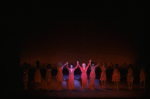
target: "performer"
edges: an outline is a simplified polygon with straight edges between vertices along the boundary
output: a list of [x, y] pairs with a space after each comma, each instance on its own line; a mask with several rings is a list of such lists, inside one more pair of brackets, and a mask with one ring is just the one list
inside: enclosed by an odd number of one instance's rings
[[36, 61], [36, 69], [34, 75], [34, 79], [36, 87], [36, 90], [39, 90], [41, 86], [41, 82], [42, 78], [40, 71], [39, 65], [40, 65], [39, 61]]
[[23, 64], [23, 78], [24, 86], [24, 90], [27, 90], [28, 88], [28, 74], [27, 63], [25, 61]]
[[113, 70], [112, 80], [114, 83], [114, 88], [115, 88], [119, 89], [118, 84], [120, 81], [120, 72], [118, 68], [118, 64], [115, 64], [114, 71]]
[[139, 66], [140, 72], [140, 89], [144, 88], [143, 89], [145, 90], [145, 86], [146, 76], [147, 74], [145, 72], [145, 68], [148, 66], [144, 67], [142, 65], [141, 69]]
[[47, 90], [51, 90], [50, 89], [49, 87], [52, 82], [51, 71], [51, 64], [48, 64], [47, 67], [46, 76], [47, 86]]
[[59, 62], [57, 67], [57, 71], [58, 71], [56, 76], [56, 80], [58, 85], [58, 89], [61, 90], [62, 90], [62, 86], [63, 78], [63, 72], [62, 71], [64, 66], [68, 64], [68, 62], [66, 62], [63, 66], [61, 62]]
[[90, 79], [88, 88], [90, 89], [94, 89], [95, 87], [95, 69], [97, 66], [98, 68], [99, 62], [98, 65], [94, 66], [94, 61], [93, 63], [92, 61], [91, 66]]
[[107, 70], [106, 65], [107, 64], [103, 63], [103, 66], [100, 66], [101, 70], [101, 74], [100, 79], [102, 87], [103, 88], [105, 88], [105, 83], [107, 79], [106, 76], [106, 68]]
[[79, 64], [79, 67], [82, 73], [81, 76], [82, 81], [82, 85], [81, 90], [83, 89], [83, 91], [86, 87], [87, 83], [87, 70], [90, 65], [91, 61], [90, 59], [89, 62], [89, 63], [87, 67], [86, 68], [86, 64], [84, 63], [82, 63], [82, 68]]
[[75, 68], [73, 68], [73, 64], [70, 64], [70, 68], [69, 68], [67, 63], [67, 68], [69, 72], [68, 85], [68, 90], [72, 90], [70, 91], [74, 90], [74, 72], [76, 68], [77, 68], [79, 64], [77, 60], [77, 64]]
[[133, 75], [134, 75], [133, 72], [133, 66], [134, 65], [130, 64], [128, 70], [127, 76], [128, 88], [132, 90], [133, 80], [134, 80]]

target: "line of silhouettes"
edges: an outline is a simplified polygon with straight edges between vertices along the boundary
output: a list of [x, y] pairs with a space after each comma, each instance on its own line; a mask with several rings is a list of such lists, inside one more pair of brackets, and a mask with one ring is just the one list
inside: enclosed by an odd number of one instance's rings
[[[96, 74], [95, 73], [95, 69], [99, 66], [101, 70], [100, 79], [99, 79], [101, 83], [102, 88], [105, 88], [105, 84], [107, 80], [106, 73], [106, 71], [109, 65], [112, 65], [114, 69], [113, 72], [112, 76], [112, 80], [114, 83], [114, 87], [115, 89], [119, 89], [118, 83], [120, 82], [120, 78], [121, 78], [119, 69], [118, 64], [113, 65], [113, 64], [109, 62], [106, 67], [106, 63], [103, 63], [103, 64], [101, 67], [99, 62], [95, 67], [95, 63], [90, 60], [89, 60], [87, 67], [85, 63], [82, 63], [82, 67], [77, 60], [77, 65], [74, 67], [72, 63], [71, 64], [70, 63], [68, 68], [68, 63], [67, 61], [65, 64], [63, 64], [60, 62], [58, 63], [57, 70], [56, 81], [58, 89], [58, 90], [62, 90], [63, 74], [63, 69], [66, 65], [67, 70], [68, 69], [69, 73], [67, 85], [68, 85], [68, 90], [74, 90], [74, 71], [79, 67], [81, 71], [81, 90], [85, 90], [86, 89], [87, 81], [87, 70], [90, 66], [91, 72], [90, 70], [89, 83], [88, 88], [90, 89], [94, 89], [95, 87], [95, 78]], [[42, 78], [40, 70], [40, 65], [39, 61], [36, 61], [36, 67], [33, 78], [34, 78], [34, 80], [35, 86], [39, 86], [35, 88], [37, 89], [35, 90], [40, 90], [40, 89]], [[132, 88], [134, 77], [133, 68], [134, 70], [134, 68], [132, 64], [128, 66], [124, 63], [126, 69], [128, 69], [127, 78], [126, 78], [128, 85], [128, 89], [132, 90], [133, 86]], [[23, 74], [24, 90], [26, 90], [28, 89], [28, 65], [25, 61], [22, 66], [23, 66], [24, 69], [23, 70], [24, 76]], [[145, 68], [147, 67], [139, 67], [138, 65], [138, 67], [140, 70], [140, 89], [145, 89], [145, 85], [146, 77]], [[51, 68], [51, 64], [49, 64], [47, 65], [46, 74], [46, 80], [48, 87], [52, 82], [52, 78], [51, 73], [52, 69]], [[47, 87], [47, 90], [49, 90], [51, 89]]]

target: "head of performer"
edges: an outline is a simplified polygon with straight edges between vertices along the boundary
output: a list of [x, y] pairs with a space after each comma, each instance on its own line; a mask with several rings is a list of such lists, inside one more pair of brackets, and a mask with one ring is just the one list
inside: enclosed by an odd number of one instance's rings
[[73, 64], [71, 62], [69, 66], [71, 67], [69, 68], [73, 68]]
[[129, 67], [131, 69], [133, 69], [133, 64], [130, 64]]
[[115, 68], [118, 69], [118, 64], [115, 64]]
[[84, 63], [82, 63], [82, 67], [85, 68], [86, 66], [86, 64]]
[[36, 61], [37, 70], [39, 68], [40, 64], [40, 62], [38, 61]]
[[91, 66], [94, 66], [95, 65], [94, 62], [91, 62]]
[[51, 64], [48, 64], [47, 67], [47, 69], [51, 69]]
[[106, 63], [103, 63], [103, 68], [106, 68]]
[[60, 62], [59, 61], [58, 66], [62, 67], [60, 66], [62, 66], [64, 65]]

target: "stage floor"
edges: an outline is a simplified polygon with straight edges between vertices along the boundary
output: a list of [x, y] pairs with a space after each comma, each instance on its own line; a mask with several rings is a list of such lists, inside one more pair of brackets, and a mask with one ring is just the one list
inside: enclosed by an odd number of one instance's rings
[[[35, 87], [36, 87], [33, 81], [30, 81], [29, 84], [29, 89], [27, 91], [23, 91], [23, 95], [22, 93], [21, 96], [26, 97], [45, 97], [49, 98], [50, 97], [59, 98], [63, 97], [64, 98], [96, 98], [109, 98], [130, 97], [145, 97], [147, 95], [147, 91], [142, 89], [140, 91], [139, 86], [140, 88], [139, 84], [133, 84], [133, 89], [131, 90], [128, 89], [127, 82], [122, 82], [122, 80], [119, 84], [119, 90], [113, 88], [113, 82], [111, 80], [107, 80], [106, 84], [106, 88], [104, 90], [99, 83], [99, 79], [95, 79], [95, 89], [93, 90], [89, 89], [81, 90], [81, 86], [80, 83], [81, 79], [81, 75], [75, 75], [74, 85], [75, 89], [76, 90], [72, 91], [67, 90], [67, 83], [68, 75], [64, 75], [63, 78], [64, 80], [62, 84], [62, 90], [60, 91], [58, 90], [56, 80], [55, 82], [55, 78], [53, 75], [53, 80], [51, 85], [47, 86], [46, 79], [44, 78], [42, 79], [41, 90], [37, 91], [35, 91]], [[50, 89], [48, 92], [46, 89], [48, 86]], [[87, 86], [88, 88], [89, 79], [87, 82]]]

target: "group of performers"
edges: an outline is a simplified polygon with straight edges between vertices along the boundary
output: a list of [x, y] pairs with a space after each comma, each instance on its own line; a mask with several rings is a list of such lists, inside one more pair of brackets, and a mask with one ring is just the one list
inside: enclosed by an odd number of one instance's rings
[[[88, 88], [90, 89], [94, 89], [95, 87], [95, 68], [99, 66], [100, 66], [101, 72], [100, 79], [102, 88], [105, 88], [105, 84], [107, 79], [106, 74], [106, 69], [108, 68], [104, 62], [102, 66], [101, 67], [99, 63], [95, 66], [94, 62], [90, 62], [92, 61], [90, 59], [87, 67], [85, 63], [82, 63], [82, 67], [77, 60], [77, 64], [74, 68], [73, 64], [69, 64], [69, 68], [68, 66], [68, 62], [67, 61], [64, 65], [60, 62], [58, 63], [57, 70], [58, 71], [56, 76], [56, 80], [58, 85], [58, 89], [61, 90], [62, 90], [63, 74], [63, 67], [64, 69], [65, 65], [69, 72], [68, 81], [68, 90], [74, 90], [74, 71], [79, 67], [81, 71], [81, 83], [82, 81], [81, 90], [82, 90], [86, 89], [87, 81], [87, 71], [89, 67], [90, 66], [91, 66], [91, 70], [90, 75]], [[112, 81], [114, 82], [114, 88], [119, 89], [118, 84], [120, 81], [120, 72], [118, 66], [118, 64], [115, 64], [115, 66], [111, 63], [114, 68], [114, 69], [112, 77]], [[37, 67], [35, 72], [34, 75], [34, 80], [36, 85], [39, 86], [41, 85], [42, 76], [41, 75], [39, 67], [39, 61], [37, 61], [36, 64]], [[132, 90], [132, 86], [134, 78], [133, 75], [133, 70], [132, 66], [129, 66], [127, 76], [128, 88]], [[144, 70], [146, 68], [140, 68], [140, 90], [141, 88], [145, 89], [146, 72], [145, 74]], [[49, 63], [47, 66], [46, 77], [46, 79], [48, 86], [51, 82], [52, 84], [51, 70], [51, 66]], [[24, 84], [24, 90], [26, 90], [28, 85], [28, 71], [25, 67], [24, 72], [23, 80]], [[39, 90], [40, 87], [36, 87], [36, 90]], [[107, 64], [110, 65], [110, 63]], [[47, 88], [48, 90], [50, 89], [48, 88]]]

